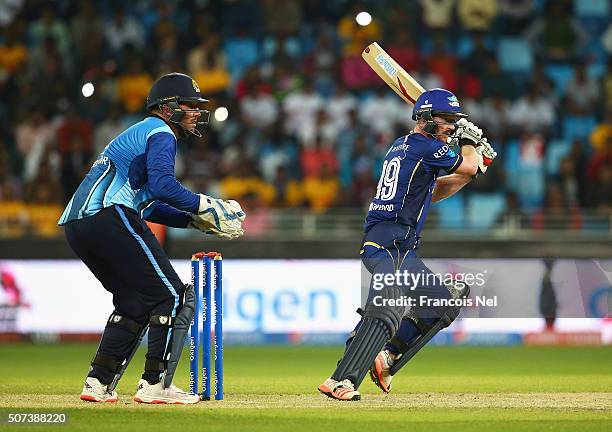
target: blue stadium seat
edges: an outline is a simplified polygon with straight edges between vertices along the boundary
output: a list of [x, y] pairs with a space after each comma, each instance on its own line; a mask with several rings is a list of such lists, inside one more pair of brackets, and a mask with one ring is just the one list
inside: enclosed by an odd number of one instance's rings
[[578, 117], [567, 115], [563, 121], [562, 132], [563, 140], [572, 141], [576, 139], [587, 139], [593, 129], [596, 125], [596, 118], [592, 116]]
[[[604, 62], [592, 62], [587, 68], [587, 73], [590, 78], [599, 80], [598, 79], [602, 78], [605, 73], [606, 69]], [[602, 51], [603, 51], [603, 47], [600, 46]]]
[[539, 165], [527, 166], [523, 166], [519, 164], [519, 169], [515, 174], [517, 187], [516, 189], [521, 205], [527, 208], [535, 208], [541, 205], [545, 192], [545, 182], [544, 167]]
[[504, 156], [502, 158], [504, 164], [504, 168], [506, 172], [506, 188], [514, 190], [517, 186], [517, 178], [515, 174], [519, 168], [520, 151], [519, 142], [516, 140], [509, 140], [504, 147], [502, 152], [499, 154]]
[[567, 141], [559, 140], [549, 142], [546, 152], [546, 156], [547, 168], [546, 170], [548, 175], [554, 175], [558, 174], [560, 161], [567, 155], [571, 148], [571, 142]]
[[504, 193], [479, 193], [471, 195], [467, 206], [468, 224], [469, 227], [476, 230], [484, 230], [490, 228], [494, 223], [498, 215], [504, 210], [506, 205]]
[[502, 70], [512, 73], [527, 73], [531, 71], [533, 67], [533, 52], [528, 42], [520, 38], [514, 38], [507, 37], [499, 39], [498, 50], [498, 61]]
[[580, 0], [578, 1], [574, 1], [574, 11], [575, 15], [582, 17], [597, 17], [605, 19], [609, 19], [610, 9], [609, 0]]
[[[278, 40], [274, 37], [266, 37], [262, 43], [261, 54], [263, 58], [268, 59], [280, 55], [278, 44]], [[286, 40], [286, 43], [284, 48], [285, 52], [283, 54], [293, 58], [300, 57], [301, 55], [301, 49], [300, 40], [296, 38], [292, 37]]]
[[258, 61], [258, 46], [256, 40], [253, 38], [233, 38], [226, 41], [224, 45], [224, 49], [227, 59], [226, 63], [233, 80], [235, 80], [239, 78], [249, 66], [256, 64]]
[[461, 229], [464, 225], [464, 220], [465, 200], [462, 193], [458, 193], [437, 203], [432, 203], [439, 216], [439, 226], [443, 229]]
[[550, 64], [545, 67], [546, 74], [549, 78], [553, 80], [556, 89], [558, 94], [564, 95], [567, 87], [569, 83], [572, 79], [574, 75], [573, 68], [568, 64]]

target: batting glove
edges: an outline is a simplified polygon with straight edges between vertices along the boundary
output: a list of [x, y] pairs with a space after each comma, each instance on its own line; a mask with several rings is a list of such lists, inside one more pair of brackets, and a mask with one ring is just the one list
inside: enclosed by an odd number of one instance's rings
[[[457, 123], [457, 130], [454, 135], [458, 138], [461, 145], [468, 144], [472, 145], [477, 146], [481, 140], [483, 136], [483, 131], [479, 128], [473, 123], [468, 121], [464, 118], [461, 118]], [[466, 143], [464, 140], [470, 141]]]
[[488, 142], [487, 138], [483, 137], [478, 143], [476, 150], [477, 155], [479, 160], [478, 169], [479, 174], [485, 173], [488, 168], [493, 162], [493, 160], [497, 157], [497, 153]]

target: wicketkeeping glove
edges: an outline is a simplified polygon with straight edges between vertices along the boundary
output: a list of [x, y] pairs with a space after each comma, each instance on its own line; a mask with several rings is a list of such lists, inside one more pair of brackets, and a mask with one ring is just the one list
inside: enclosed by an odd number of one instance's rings
[[239, 203], [234, 200], [225, 200], [217, 199], [204, 195], [200, 194], [200, 205], [197, 214], [192, 214], [192, 221], [188, 226], [199, 230], [208, 234], [212, 234], [223, 238], [234, 239], [243, 235], [242, 222], [246, 216]]

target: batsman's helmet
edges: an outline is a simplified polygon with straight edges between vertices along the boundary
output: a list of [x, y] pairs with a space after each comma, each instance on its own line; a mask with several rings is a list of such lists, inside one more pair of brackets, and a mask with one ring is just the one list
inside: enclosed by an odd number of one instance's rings
[[445, 89], [435, 88], [426, 91], [419, 96], [414, 105], [412, 116], [413, 121], [423, 118], [427, 121], [424, 130], [431, 134], [437, 125], [431, 117], [438, 115], [452, 116], [458, 119], [462, 117], [467, 117], [467, 114], [462, 113], [458, 99], [453, 93]]
[[186, 74], [178, 73], [169, 73], [159, 78], [152, 86], [147, 97], [146, 109], [151, 110], [160, 105], [168, 105], [173, 113], [168, 120], [179, 125], [187, 111], [183, 110], [178, 103], [192, 103], [198, 105], [195, 109], [201, 114], [194, 133], [196, 135], [200, 137], [209, 120], [210, 111], [199, 108], [200, 104], [208, 103], [208, 100], [202, 97], [198, 86], [195, 80]]

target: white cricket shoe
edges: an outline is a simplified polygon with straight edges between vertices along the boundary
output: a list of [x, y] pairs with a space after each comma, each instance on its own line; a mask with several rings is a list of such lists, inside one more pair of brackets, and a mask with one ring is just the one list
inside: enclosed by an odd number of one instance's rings
[[134, 401], [139, 403], [156, 404], [196, 404], [200, 399], [198, 395], [193, 395], [180, 389], [173, 384], [164, 389], [161, 381], [153, 385], [149, 384], [146, 380], [140, 378], [138, 385], [137, 391], [134, 397]]
[[80, 395], [80, 399], [85, 401], [94, 402], [110, 402], [110, 403], [118, 401], [118, 396], [116, 391], [108, 392], [108, 386], [101, 383], [97, 378], [91, 377], [87, 377], [82, 391]]
[[353, 383], [348, 378], [341, 381], [337, 381], [331, 378], [327, 378], [318, 388], [319, 391], [330, 398], [343, 401], [359, 401], [361, 398], [359, 391], [355, 390]]
[[390, 370], [394, 362], [394, 360], [388, 350], [381, 350], [378, 354], [370, 368], [370, 376], [373, 382], [385, 393], [389, 393], [391, 389], [391, 382], [394, 376], [390, 374]]

